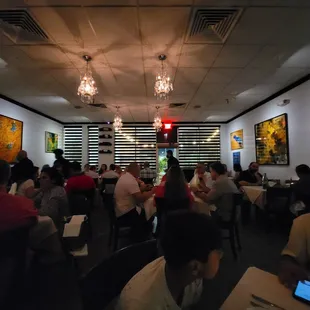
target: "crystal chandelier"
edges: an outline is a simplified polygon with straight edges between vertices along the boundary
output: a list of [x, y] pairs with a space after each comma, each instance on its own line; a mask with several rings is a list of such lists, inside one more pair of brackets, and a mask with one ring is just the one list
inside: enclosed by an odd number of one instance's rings
[[121, 116], [120, 115], [119, 111], [119, 107], [116, 107], [117, 109], [116, 115], [115, 115], [113, 123], [113, 128], [114, 126], [115, 131], [119, 131], [121, 130], [123, 125]]
[[82, 77], [81, 75], [81, 80], [80, 84], [78, 88], [78, 96], [80, 96], [82, 102], [86, 104], [90, 104], [94, 103], [95, 96], [99, 93], [98, 92], [95, 81], [92, 75], [91, 69], [89, 67], [89, 62], [93, 59], [89, 56], [84, 54], [83, 58], [86, 62], [86, 69], [85, 73]]
[[155, 115], [154, 120], [153, 126], [156, 131], [157, 132], [161, 131], [162, 125], [161, 117], [160, 116], [159, 112], [159, 108], [157, 105], [156, 110], [157, 110]]
[[167, 73], [164, 68], [164, 60], [166, 60], [167, 56], [162, 54], [158, 57], [161, 62], [161, 72], [158, 73], [156, 77], [156, 81], [154, 87], [154, 96], [158, 98], [157, 99], [161, 100], [165, 100], [168, 99], [169, 95], [173, 90], [173, 85], [171, 81], [171, 79]]

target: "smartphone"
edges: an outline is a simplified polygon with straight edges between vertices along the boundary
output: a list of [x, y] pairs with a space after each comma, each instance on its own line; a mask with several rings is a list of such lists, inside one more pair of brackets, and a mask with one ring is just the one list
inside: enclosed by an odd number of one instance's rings
[[293, 296], [294, 298], [307, 304], [310, 305], [310, 281], [299, 281], [297, 285], [295, 291], [294, 289]]

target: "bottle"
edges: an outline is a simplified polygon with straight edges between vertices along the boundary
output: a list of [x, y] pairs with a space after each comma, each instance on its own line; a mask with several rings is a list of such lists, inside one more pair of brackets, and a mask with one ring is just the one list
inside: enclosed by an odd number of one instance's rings
[[265, 172], [262, 178], [262, 181], [263, 189], [267, 189], [268, 185], [268, 181], [269, 183], [267, 176], [267, 175]]

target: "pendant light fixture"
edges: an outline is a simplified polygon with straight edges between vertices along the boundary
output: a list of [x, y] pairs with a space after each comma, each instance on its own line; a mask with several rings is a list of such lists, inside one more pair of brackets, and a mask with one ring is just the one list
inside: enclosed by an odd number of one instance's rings
[[160, 107], [156, 106], [156, 111], [154, 119], [153, 126], [156, 131], [157, 132], [161, 131], [162, 127], [162, 123], [161, 118], [159, 112], [159, 108]]
[[159, 100], [166, 100], [168, 99], [170, 94], [173, 90], [173, 85], [170, 77], [166, 71], [164, 67], [164, 62], [167, 58], [166, 55], [162, 54], [158, 57], [161, 62], [161, 68], [160, 72], [156, 75], [156, 79], [154, 87], [154, 96]]
[[113, 123], [113, 128], [114, 126], [115, 131], [119, 131], [121, 130], [123, 125], [121, 116], [119, 112], [119, 108], [117, 105], [116, 109], [117, 107], [117, 111], [115, 115]]
[[93, 104], [95, 101], [95, 97], [98, 93], [98, 92], [94, 78], [93, 78], [91, 70], [89, 66], [89, 62], [93, 59], [89, 56], [84, 54], [83, 58], [86, 62], [86, 69], [84, 75], [81, 76], [81, 79], [80, 84], [78, 88], [78, 93], [77, 93], [83, 103], [88, 104]]

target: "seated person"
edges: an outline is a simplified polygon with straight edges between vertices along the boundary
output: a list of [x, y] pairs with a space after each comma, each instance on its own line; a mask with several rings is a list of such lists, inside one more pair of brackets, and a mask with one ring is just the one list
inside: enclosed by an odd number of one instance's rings
[[218, 162], [212, 164], [210, 168], [211, 174], [212, 179], [215, 181], [212, 188], [207, 192], [196, 192], [196, 196], [197, 196], [207, 203], [214, 204], [217, 208], [217, 213], [222, 219], [226, 221], [230, 219], [231, 209], [231, 203], [232, 199], [227, 194], [239, 193], [239, 192], [235, 184], [232, 180], [228, 178], [225, 172], [225, 168], [223, 164]]
[[107, 194], [113, 194], [115, 189], [115, 184], [105, 184], [105, 179], [117, 179], [121, 176], [119, 174], [115, 172], [115, 167], [117, 167], [113, 164], [111, 164], [110, 167], [110, 169], [106, 171], [106, 172], [102, 174], [102, 190], [104, 190], [104, 193]]
[[65, 187], [66, 192], [69, 193], [73, 191], [78, 191], [80, 190], [85, 191], [95, 189], [96, 187], [94, 180], [90, 177], [86, 175], [81, 171], [81, 167], [80, 163], [76, 162], [72, 162], [70, 165], [70, 178], [69, 178]]
[[241, 165], [237, 163], [233, 165], [233, 169], [235, 173], [234, 174], [234, 181], [237, 181], [239, 179], [240, 175], [242, 172], [243, 171]]
[[20, 196], [21, 197], [11, 195], [6, 192], [6, 187], [11, 176], [11, 171], [10, 166], [5, 160], [0, 160], [0, 232], [12, 230], [27, 226], [37, 221], [37, 217], [38, 211], [34, 207], [33, 201], [24, 197]]
[[206, 168], [204, 163], [198, 163], [196, 167], [195, 173], [190, 183], [190, 187], [191, 189], [194, 193], [198, 191], [208, 192], [212, 187], [213, 183], [213, 181], [209, 172], [206, 172]]
[[258, 163], [254, 162], [251, 162], [249, 166], [248, 170], [247, 170], [240, 172], [239, 178], [237, 180], [238, 185], [243, 186], [250, 186], [261, 185], [262, 183], [262, 176], [259, 172], [259, 167]]
[[122, 168], [118, 165], [116, 165], [115, 168], [115, 172], [120, 176], [126, 173], [126, 171], [123, 172]]
[[310, 190], [309, 192], [310, 186], [310, 169], [307, 165], [303, 164], [296, 167], [296, 173], [299, 178], [299, 179], [296, 183], [291, 186], [295, 202], [296, 201], [302, 201], [306, 206], [306, 211], [308, 212], [310, 208]]
[[100, 175], [101, 175], [107, 171], [107, 165], [106, 164], [102, 164], [101, 167], [98, 172], [99, 174]]
[[144, 162], [144, 169], [141, 170], [140, 174], [140, 178], [143, 180], [152, 180], [156, 178], [157, 176], [157, 175], [156, 171], [151, 169], [149, 163], [150, 162]]
[[221, 255], [221, 235], [217, 227], [212, 218], [202, 214], [187, 211], [173, 213], [168, 217], [161, 235], [160, 244], [163, 252], [163, 256], [155, 260], [146, 266], [131, 279], [122, 291], [116, 307], [117, 310], [164, 310], [169, 309], [173, 310], [182, 309], [186, 309], [195, 304], [199, 299], [203, 288], [202, 279], [212, 279], [216, 274], [219, 267]]
[[155, 192], [156, 188], [154, 188], [150, 191], [142, 193], [139, 187], [137, 180], [140, 174], [140, 169], [137, 163], [131, 163], [128, 167], [126, 173], [121, 176], [116, 184], [114, 195], [115, 201], [115, 211], [120, 224], [121, 223], [132, 227], [132, 234], [136, 236], [138, 235], [140, 230], [146, 221], [143, 211], [139, 214], [136, 207], [138, 203], [142, 203], [151, 197]]
[[309, 280], [310, 252], [310, 214], [305, 214], [295, 219], [292, 226], [290, 234], [288, 243], [282, 252], [279, 274], [279, 278], [282, 283], [287, 286], [291, 288], [296, 285], [299, 280]]
[[179, 200], [188, 198], [192, 204], [194, 199], [189, 188], [184, 176], [184, 174], [181, 168], [177, 166], [172, 166], [167, 173], [166, 181], [162, 182], [157, 188], [155, 192], [155, 197], [165, 198], [170, 201], [178, 199]]
[[67, 197], [65, 189], [63, 187], [64, 180], [62, 175], [54, 168], [46, 168], [41, 171], [40, 180], [40, 189], [34, 199], [36, 208], [38, 209], [39, 215], [45, 216], [49, 216], [53, 220], [56, 227], [61, 229], [62, 225], [62, 221], [63, 217], [69, 215], [69, 211]]

